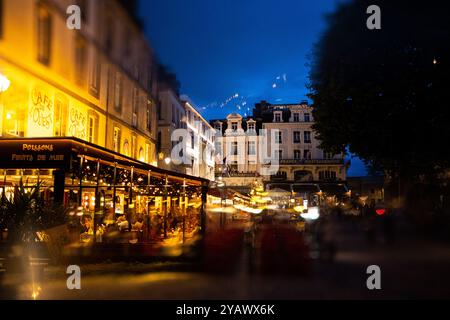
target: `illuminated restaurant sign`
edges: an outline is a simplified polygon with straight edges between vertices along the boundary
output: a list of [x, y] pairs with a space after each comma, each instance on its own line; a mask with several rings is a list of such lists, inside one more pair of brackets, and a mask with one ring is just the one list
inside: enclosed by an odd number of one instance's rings
[[67, 141], [27, 141], [21, 140], [15, 141], [11, 140], [5, 141], [0, 141], [0, 148], [2, 151], [0, 154], [0, 158], [1, 166], [5, 168], [29, 168], [33, 167], [40, 168], [56, 168], [64, 166], [69, 163], [71, 146]]

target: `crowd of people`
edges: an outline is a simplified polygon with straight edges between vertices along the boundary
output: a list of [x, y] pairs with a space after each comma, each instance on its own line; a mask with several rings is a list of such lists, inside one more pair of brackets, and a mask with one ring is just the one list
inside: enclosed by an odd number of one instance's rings
[[96, 221], [95, 226], [91, 214], [85, 214], [80, 217], [78, 228], [81, 242], [91, 242], [95, 234], [96, 242], [130, 242], [132, 243], [150, 241], [158, 241], [179, 233], [187, 234], [191, 234], [198, 228], [199, 222], [199, 214], [195, 208], [187, 208], [185, 215], [180, 208], [172, 207], [167, 213], [166, 218], [162, 212], [154, 212], [150, 215], [138, 214], [129, 215], [123, 214], [118, 214], [114, 220], [109, 220], [108, 224], [104, 218], [102, 221]]

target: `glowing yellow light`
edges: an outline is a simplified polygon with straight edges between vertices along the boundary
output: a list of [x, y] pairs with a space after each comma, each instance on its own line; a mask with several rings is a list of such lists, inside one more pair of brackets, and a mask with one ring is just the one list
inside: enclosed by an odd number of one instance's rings
[[11, 114], [9, 113], [6, 114], [6, 119], [9, 120], [12, 118]]
[[10, 80], [6, 77], [4, 75], [0, 74], [0, 93], [7, 91], [10, 85]]

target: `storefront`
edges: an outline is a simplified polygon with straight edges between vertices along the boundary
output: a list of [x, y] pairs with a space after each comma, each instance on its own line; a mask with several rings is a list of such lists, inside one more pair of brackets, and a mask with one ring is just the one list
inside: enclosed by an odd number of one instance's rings
[[[208, 180], [206, 180], [160, 169], [75, 138], [34, 138], [30, 139], [0, 139], [0, 192], [10, 199], [21, 185], [25, 188], [39, 188], [40, 193], [45, 200], [52, 204], [59, 204], [67, 209], [67, 214], [86, 229], [86, 239], [95, 234], [95, 241], [107, 241], [106, 234], [110, 227], [115, 230], [119, 227], [119, 231], [133, 232], [138, 235], [131, 240], [139, 241], [171, 238], [176, 237], [183, 241], [201, 229], [203, 216], [202, 201], [206, 196]], [[87, 228], [81, 219], [88, 219], [92, 219]]]

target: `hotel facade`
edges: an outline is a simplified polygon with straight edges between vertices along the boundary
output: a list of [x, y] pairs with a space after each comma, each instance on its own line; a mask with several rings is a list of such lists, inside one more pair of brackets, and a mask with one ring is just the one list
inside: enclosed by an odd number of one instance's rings
[[[187, 204], [186, 198], [199, 197], [204, 179], [192, 177], [158, 167], [156, 143], [158, 132], [158, 98], [157, 65], [153, 51], [144, 36], [139, 22], [133, 13], [134, 1], [103, 0], [67, 0], [2, 0], [0, 14], [0, 154], [1, 191], [8, 197], [12, 197], [21, 181], [26, 187], [41, 183], [43, 196], [50, 202], [60, 203], [67, 207], [82, 208], [87, 213], [102, 212], [113, 215], [125, 213], [132, 222], [132, 215], [146, 214], [151, 210], [158, 214], [177, 204]], [[81, 30], [70, 30], [67, 25], [67, 7], [76, 3], [81, 9]]]
[[216, 130], [216, 148], [218, 155], [218, 160], [216, 168], [216, 179], [222, 180], [227, 187], [247, 189], [255, 182], [266, 185], [267, 189], [281, 188], [290, 191], [308, 186], [315, 186], [317, 191], [330, 189], [346, 191], [345, 181], [348, 164], [342, 154], [336, 155], [330, 154], [320, 149], [320, 142], [317, 138], [313, 129], [314, 120], [312, 107], [305, 102], [297, 104], [275, 105], [263, 101], [256, 104], [252, 116], [245, 118], [238, 114], [229, 114], [225, 120], [212, 120], [211, 123]]

